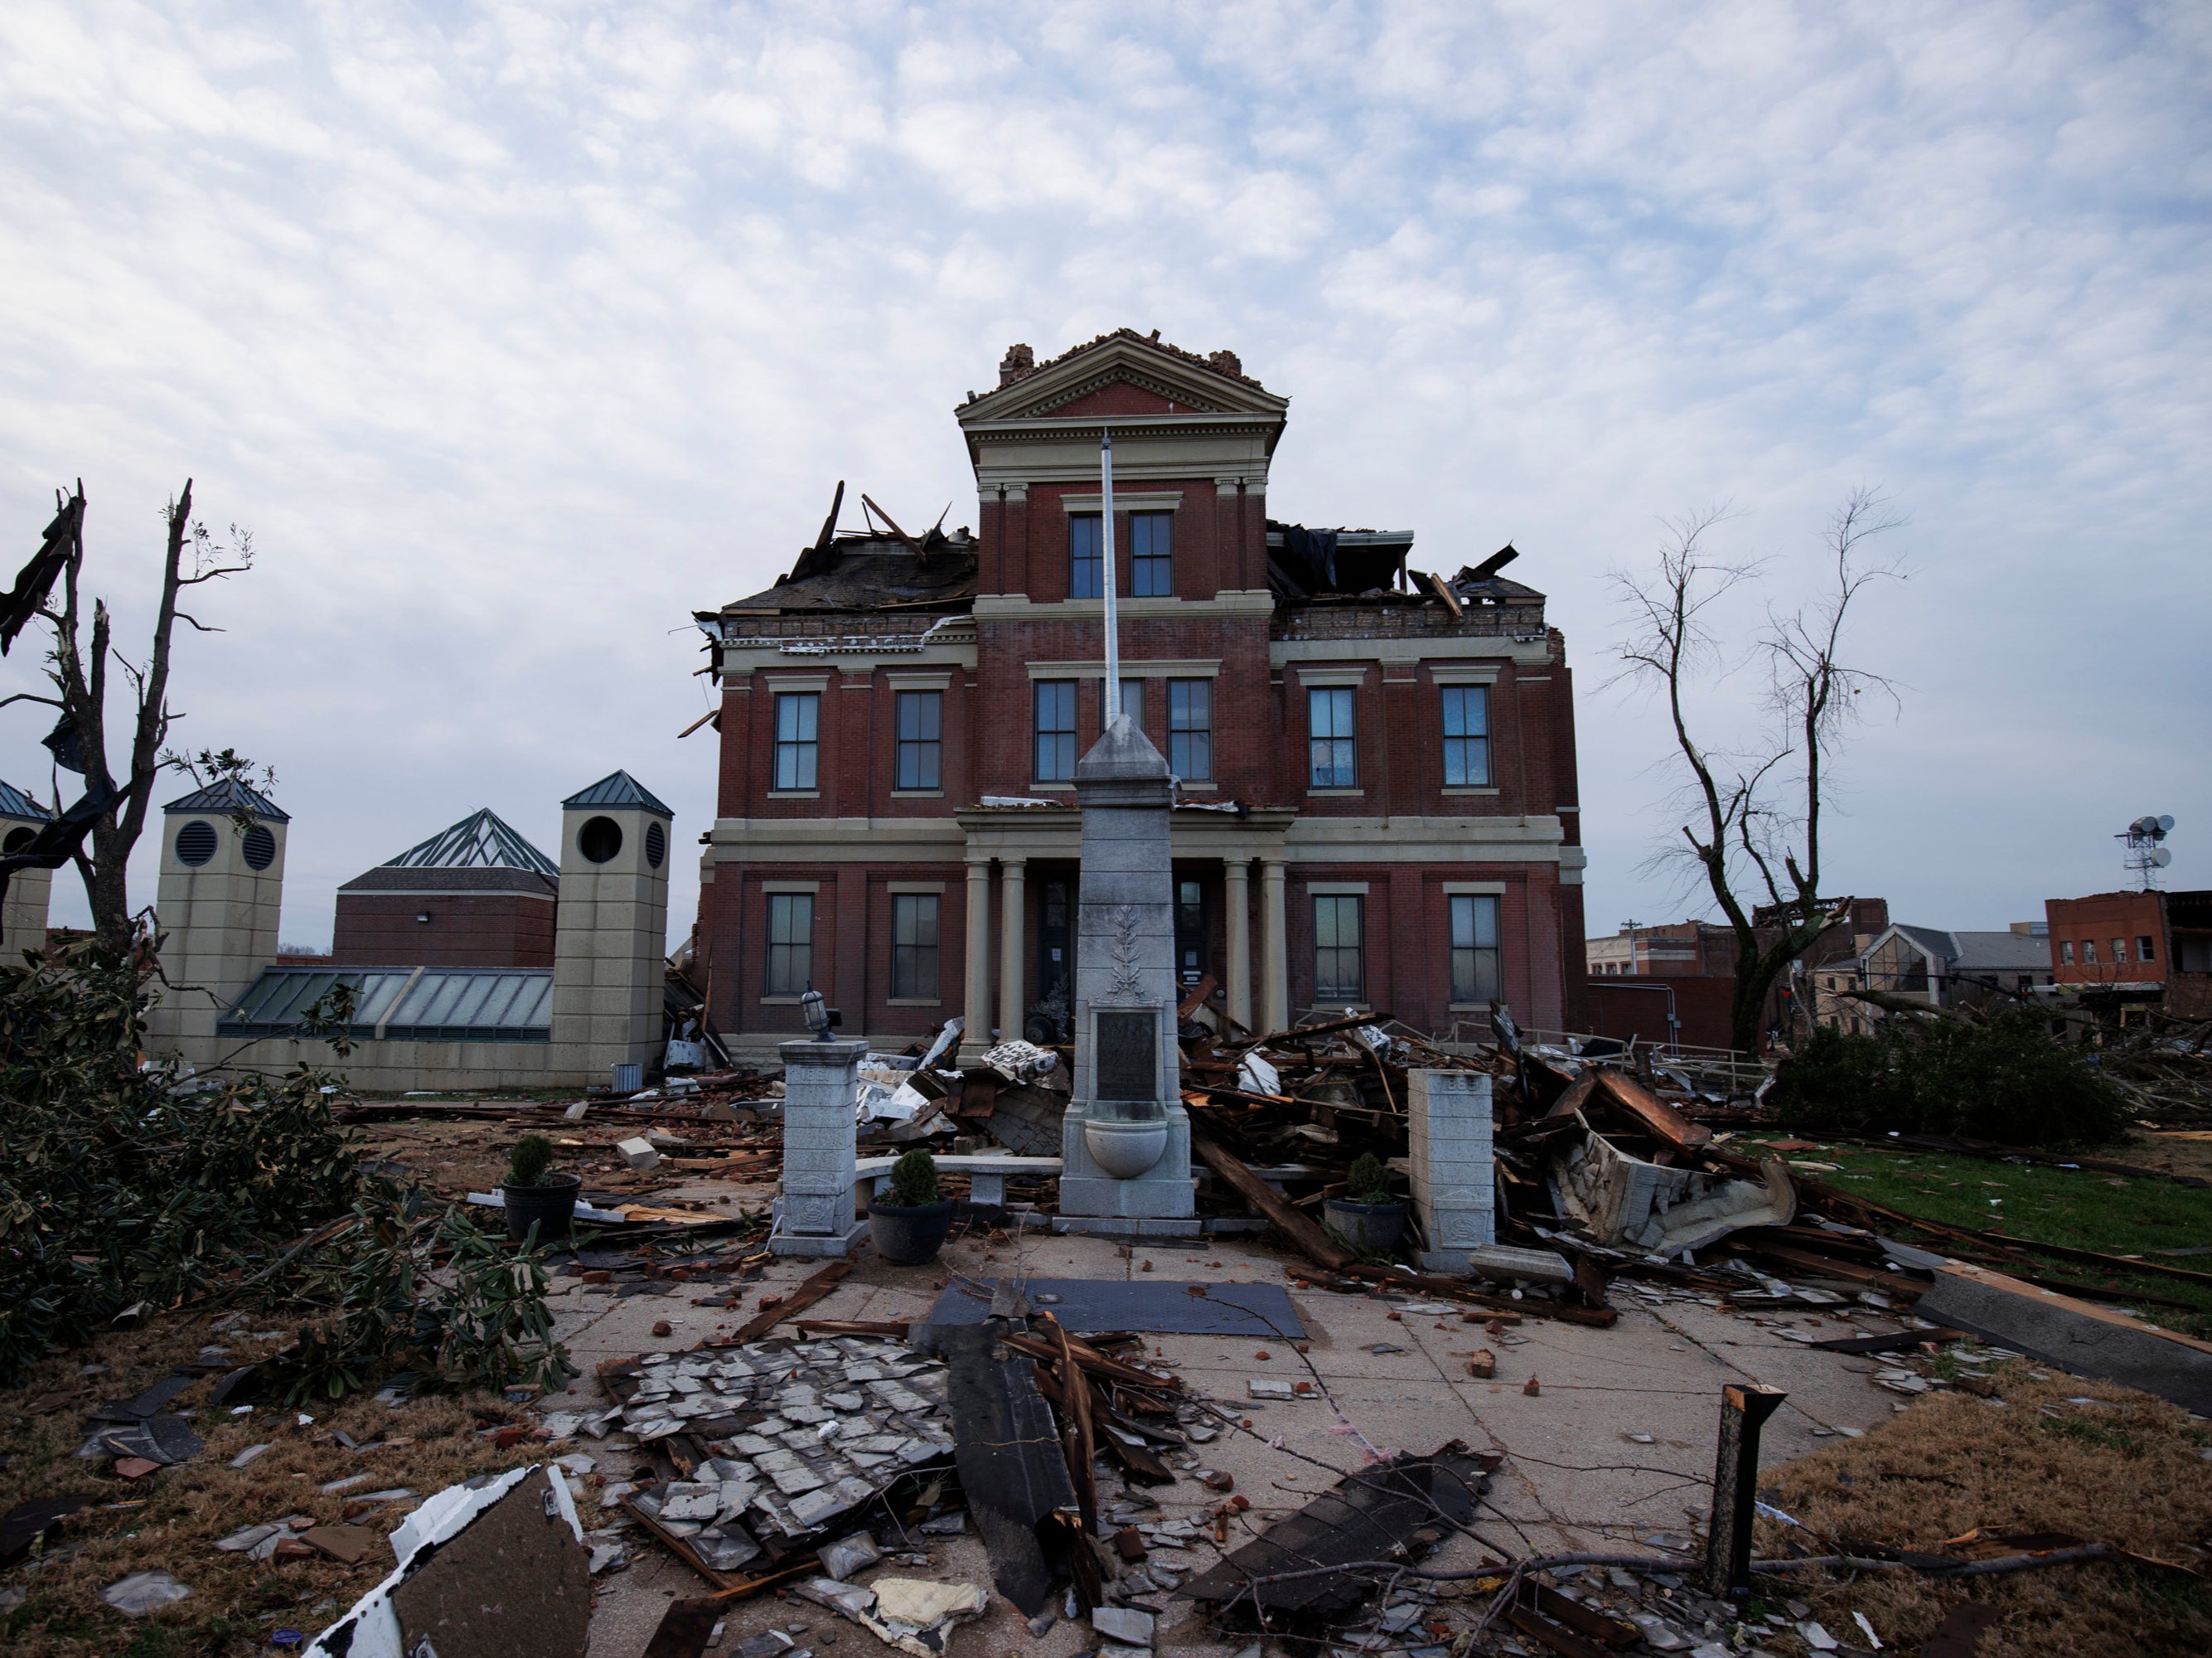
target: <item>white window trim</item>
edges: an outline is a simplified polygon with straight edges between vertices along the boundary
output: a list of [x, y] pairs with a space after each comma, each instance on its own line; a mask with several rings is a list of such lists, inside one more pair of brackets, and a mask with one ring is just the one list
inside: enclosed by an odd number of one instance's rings
[[945, 797], [943, 789], [895, 789], [890, 791], [890, 797], [896, 799], [940, 799]]
[[774, 692], [790, 693], [827, 691], [830, 677], [826, 674], [803, 676], [780, 677], [770, 675], [766, 677], [766, 687]]
[[1443, 785], [1440, 791], [1443, 795], [1477, 796], [1496, 796], [1501, 793], [1500, 788], [1493, 785]]
[[1431, 667], [1430, 673], [1431, 682], [1439, 686], [1456, 686], [1472, 685], [1493, 685], [1498, 678], [1498, 669], [1495, 666], [1483, 667], [1455, 666], [1447, 667]]
[[763, 894], [818, 894], [822, 884], [818, 881], [763, 881], [761, 888]]
[[1328, 688], [1356, 687], [1363, 685], [1368, 671], [1365, 666], [1355, 668], [1339, 668], [1297, 669], [1297, 677], [1301, 686], [1310, 688]]
[[1364, 881], [1355, 882], [1340, 881], [1310, 881], [1305, 884], [1308, 896], [1368, 896], [1371, 884]]
[[906, 692], [926, 691], [945, 691], [950, 688], [955, 676], [951, 670], [939, 673], [886, 673], [884, 676], [887, 686], [895, 691]]
[[1440, 884], [1441, 893], [1446, 897], [1465, 895], [1502, 897], [1508, 892], [1508, 883], [1494, 881], [1477, 882], [1448, 881]]
[[[1182, 491], [1127, 491], [1117, 490], [1115, 497], [1116, 511], [1177, 510], [1184, 497]], [[1103, 493], [1062, 494], [1059, 499], [1063, 510], [1071, 515], [1103, 512]]]
[[1351, 797], [1364, 796], [1365, 790], [1364, 787], [1310, 787], [1304, 791], [1310, 796], [1326, 796]]
[[890, 881], [884, 883], [886, 893], [896, 895], [943, 895], [946, 890], [946, 883], [940, 881], [935, 882], [898, 881]]
[[768, 797], [772, 799], [804, 800], [820, 799], [819, 789], [809, 789], [802, 790], [770, 789], [768, 792]]

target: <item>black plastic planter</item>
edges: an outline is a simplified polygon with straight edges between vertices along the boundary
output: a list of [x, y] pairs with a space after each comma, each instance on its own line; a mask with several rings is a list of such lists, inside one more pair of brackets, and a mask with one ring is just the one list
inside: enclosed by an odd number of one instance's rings
[[894, 1265], [921, 1265], [934, 1259], [949, 1233], [956, 1204], [951, 1198], [933, 1204], [909, 1207], [872, 1202], [869, 1208], [872, 1241], [878, 1254]]
[[544, 1177], [540, 1184], [525, 1186], [501, 1185], [509, 1240], [521, 1242], [527, 1235], [532, 1223], [537, 1222], [539, 1242], [569, 1236], [581, 1178], [572, 1173], [550, 1173]]
[[1403, 1234], [1409, 1205], [1403, 1201], [1365, 1204], [1333, 1198], [1324, 1203], [1328, 1225], [1358, 1249], [1377, 1255], [1388, 1255], [1396, 1247]]

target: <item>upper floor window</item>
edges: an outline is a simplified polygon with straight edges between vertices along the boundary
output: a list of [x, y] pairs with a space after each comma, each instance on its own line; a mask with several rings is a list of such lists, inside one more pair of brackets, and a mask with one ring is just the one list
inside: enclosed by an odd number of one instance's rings
[[2081, 960], [2084, 964], [2095, 964], [2098, 960], [2094, 940], [2085, 939], [2081, 942]]
[[936, 1001], [939, 995], [939, 897], [934, 894], [894, 894], [890, 996], [897, 999]]
[[1325, 894], [1314, 896], [1315, 948], [1315, 1001], [1361, 1003], [1364, 995], [1364, 898], [1355, 894]]
[[2075, 947], [2072, 941], [2061, 941], [2059, 947], [2061, 965], [2073, 965], [2075, 961]]
[[774, 788], [778, 790], [809, 790], [816, 788], [817, 775], [819, 692], [778, 692], [775, 698], [775, 751]]
[[1451, 1001], [1455, 1003], [1496, 1003], [1501, 997], [1501, 962], [1499, 940], [1499, 899], [1494, 896], [1455, 894], [1449, 897]]
[[772, 997], [796, 997], [802, 994], [811, 983], [814, 894], [772, 893], [767, 895], [768, 944], [764, 994]]
[[1200, 679], [1168, 680], [1169, 765], [1171, 772], [1187, 781], [1210, 781], [1212, 777], [1212, 757], [1211, 680]]
[[1357, 787], [1353, 688], [1346, 687], [1316, 687], [1309, 690], [1310, 786], [1316, 789]]
[[1103, 546], [1100, 515], [1072, 515], [1069, 518], [1070, 599], [1102, 598]]
[[1488, 737], [1488, 686], [1445, 686], [1442, 690], [1444, 783], [1448, 786], [1484, 786], [1491, 782]]
[[1138, 512], [1131, 514], [1132, 596], [1171, 596], [1174, 591], [1172, 561], [1172, 512]]
[[2157, 959], [2154, 948], [2154, 939], [2148, 936], [2139, 936], [2136, 941], [2137, 960], [2149, 964]]
[[941, 785], [941, 727], [943, 692], [933, 691], [900, 691], [896, 697], [896, 788], [908, 790], [934, 790]]
[[2112, 961], [2117, 964], [2124, 964], [2127, 960], [2126, 942], [2124, 938], [2115, 937], [2112, 942]]
[[1035, 779], [1041, 782], [1073, 781], [1076, 762], [1077, 713], [1077, 681], [1041, 679], [1033, 686], [1035, 713]]
[[[1124, 678], [1119, 681], [1119, 710], [1127, 714], [1140, 731], [1145, 724], [1146, 681], [1141, 678]], [[1102, 733], [1108, 723], [1106, 717], [1107, 707], [1103, 692], [1104, 683], [1102, 678], [1099, 704]]]

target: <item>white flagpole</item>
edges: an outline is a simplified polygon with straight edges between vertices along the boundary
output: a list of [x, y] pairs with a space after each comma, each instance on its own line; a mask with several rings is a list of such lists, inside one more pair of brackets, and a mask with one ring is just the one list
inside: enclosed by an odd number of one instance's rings
[[1109, 727], [1120, 716], [1119, 661], [1116, 601], [1117, 572], [1115, 543], [1115, 528], [1110, 430], [1102, 428], [1102, 503], [1103, 618], [1105, 674], [1103, 709], [1105, 724]]

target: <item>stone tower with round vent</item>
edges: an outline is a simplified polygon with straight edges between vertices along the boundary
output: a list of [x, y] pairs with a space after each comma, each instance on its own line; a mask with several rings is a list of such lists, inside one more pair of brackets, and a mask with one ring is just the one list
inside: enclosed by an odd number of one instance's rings
[[231, 778], [173, 801], [164, 809], [156, 911], [165, 988], [149, 1016], [149, 1049], [198, 1058], [215, 1037], [217, 1019], [238, 1000], [276, 953], [289, 816], [258, 791]]
[[[3, 908], [0, 906], [0, 963], [20, 966], [22, 951], [45, 948], [52, 871], [27, 868], [15, 873], [9, 882]], [[15, 853], [28, 844], [50, 819], [46, 808], [24, 792], [0, 780], [0, 852]]]
[[552, 1018], [552, 1069], [607, 1080], [607, 1066], [621, 1064], [652, 1064], [662, 1046], [672, 811], [625, 771], [618, 771], [563, 802]]

